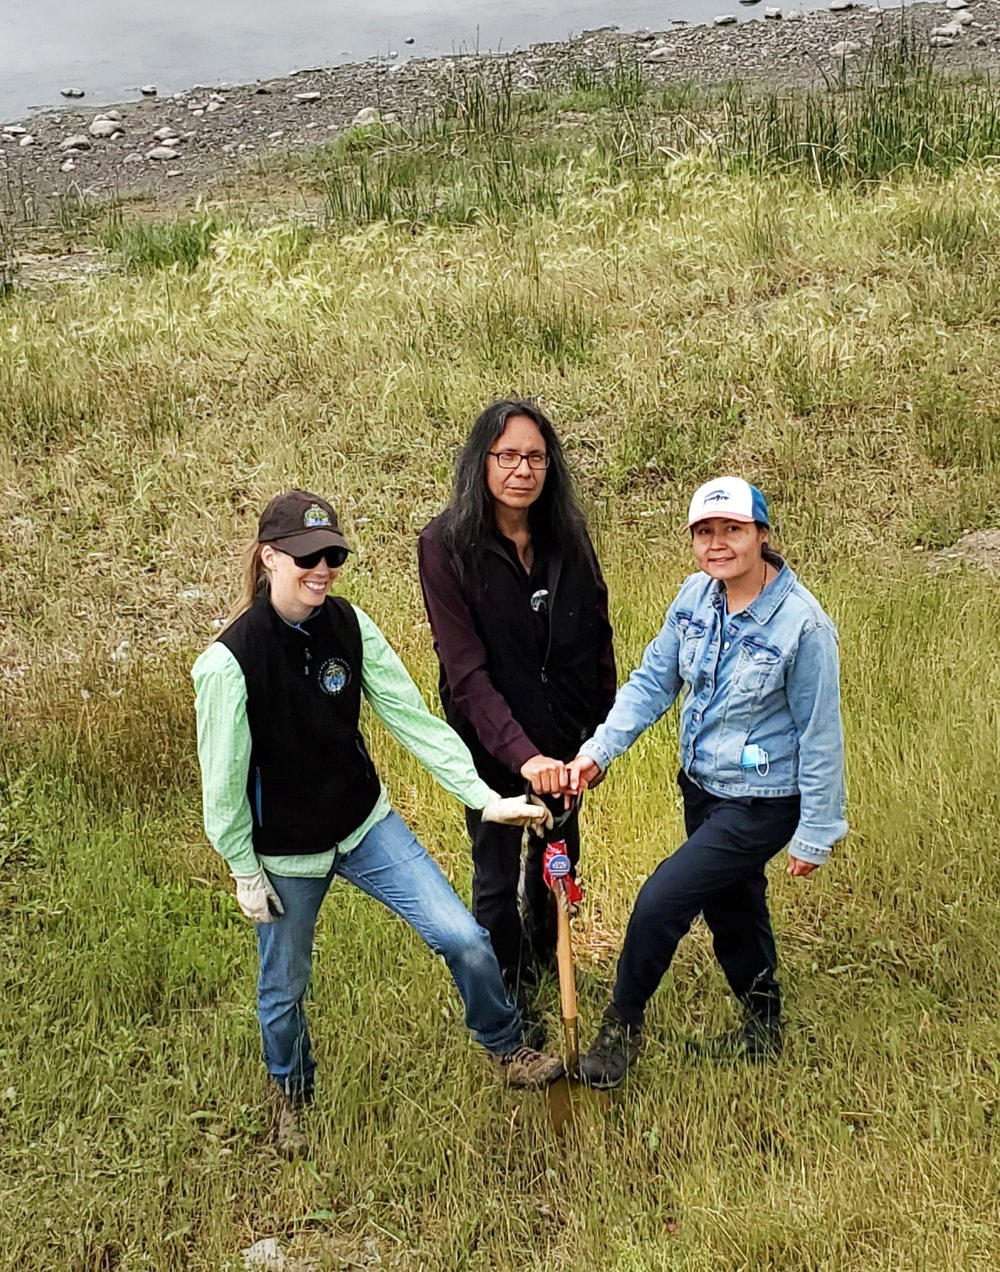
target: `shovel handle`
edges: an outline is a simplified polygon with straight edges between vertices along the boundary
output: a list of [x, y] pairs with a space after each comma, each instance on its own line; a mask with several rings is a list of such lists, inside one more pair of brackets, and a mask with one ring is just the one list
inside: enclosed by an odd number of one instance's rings
[[557, 960], [562, 1018], [567, 1048], [567, 1063], [574, 1065], [578, 1057], [577, 1016], [577, 999], [570, 928], [569, 911], [563, 887], [559, 886], [555, 889], [557, 904]]

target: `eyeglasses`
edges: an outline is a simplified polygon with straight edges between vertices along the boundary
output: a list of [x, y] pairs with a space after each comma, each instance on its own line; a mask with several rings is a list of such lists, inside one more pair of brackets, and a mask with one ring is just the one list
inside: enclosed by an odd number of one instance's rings
[[537, 470], [545, 470], [549, 465], [549, 457], [546, 453], [535, 452], [524, 454], [515, 451], [505, 450], [503, 451], [488, 451], [487, 453], [495, 458], [500, 468], [508, 470], [514, 470], [520, 467], [521, 462], [526, 460], [530, 469]]
[[331, 569], [337, 569], [345, 563], [348, 555], [347, 549], [341, 547], [333, 546], [300, 557], [287, 552], [292, 558], [297, 568], [304, 570], [314, 569], [324, 558]]

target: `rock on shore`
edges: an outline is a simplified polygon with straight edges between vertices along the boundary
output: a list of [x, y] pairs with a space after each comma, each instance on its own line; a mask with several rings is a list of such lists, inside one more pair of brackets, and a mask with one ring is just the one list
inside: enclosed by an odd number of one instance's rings
[[[141, 100], [111, 109], [83, 109], [76, 103], [0, 130], [0, 182], [43, 204], [70, 189], [89, 196], [117, 194], [179, 195], [206, 189], [219, 178], [232, 177], [246, 161], [316, 144], [345, 127], [389, 113], [404, 117], [442, 101], [456, 75], [480, 62], [489, 72], [507, 66], [517, 90], [564, 82], [580, 66], [601, 74], [635, 61], [650, 82], [692, 81], [707, 84], [734, 78], [797, 87], [814, 86], [862, 61], [877, 34], [890, 38], [900, 12], [859, 6], [852, 0], [832, 0], [844, 11], [807, 13], [792, 8], [764, 10], [767, 20], [736, 22], [723, 12], [719, 25], [682, 26], [661, 32], [625, 32], [611, 26], [584, 33], [572, 41], [536, 45], [507, 55], [478, 54], [400, 61], [391, 57], [326, 69], [313, 69], [256, 84], [203, 86], [169, 97], [153, 96], [154, 85], [145, 86]], [[1000, 2], [996, 0], [946, 0], [909, 7], [905, 18], [936, 51], [944, 67], [996, 72], [1000, 65]]]

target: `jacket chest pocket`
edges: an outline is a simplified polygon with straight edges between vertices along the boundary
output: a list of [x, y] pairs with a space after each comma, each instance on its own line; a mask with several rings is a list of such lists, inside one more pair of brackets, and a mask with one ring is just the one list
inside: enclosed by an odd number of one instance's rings
[[739, 660], [734, 677], [733, 684], [737, 691], [748, 694], [758, 695], [775, 674], [781, 662], [781, 651], [753, 637], [748, 637], [741, 641]]
[[683, 613], [678, 616], [678, 634], [679, 640], [678, 669], [683, 680], [689, 683], [694, 682], [701, 660], [701, 652], [707, 629], [703, 621]]

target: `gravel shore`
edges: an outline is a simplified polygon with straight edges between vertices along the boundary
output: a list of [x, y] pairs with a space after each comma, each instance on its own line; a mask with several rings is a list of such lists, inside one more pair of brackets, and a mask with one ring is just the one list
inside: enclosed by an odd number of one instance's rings
[[[767, 9], [770, 20], [703, 26], [675, 26], [664, 32], [623, 32], [613, 27], [585, 32], [571, 41], [538, 45], [503, 55], [467, 55], [396, 62], [379, 59], [327, 69], [319, 68], [252, 84], [201, 86], [171, 97], [151, 97], [110, 109], [74, 104], [4, 127], [0, 144], [0, 207], [42, 209], [69, 191], [84, 196], [145, 196], [156, 201], [179, 201], [237, 177], [241, 167], [287, 150], [314, 145], [354, 122], [358, 112], [376, 110], [404, 118], [444, 99], [461, 73], [481, 64], [490, 75], [508, 67], [515, 88], [527, 90], [564, 81], [577, 67], [606, 72], [622, 62], [637, 62], [650, 82], [695, 82], [706, 85], [734, 79], [793, 87], [822, 84], [861, 68], [874, 40], [891, 38], [901, 19], [899, 11], [859, 7], [837, 12], [798, 13], [789, 9]], [[996, 73], [1000, 66], [1000, 0], [946, 0], [907, 8], [905, 20], [948, 69]]]

